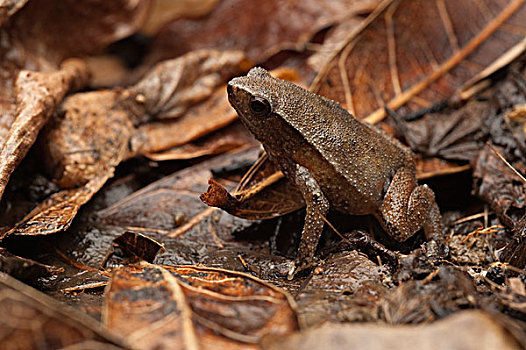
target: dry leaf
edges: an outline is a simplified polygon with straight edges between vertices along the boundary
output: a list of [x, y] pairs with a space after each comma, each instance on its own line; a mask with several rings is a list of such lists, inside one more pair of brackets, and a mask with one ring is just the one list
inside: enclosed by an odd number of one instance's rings
[[17, 108], [14, 121], [0, 151], [0, 200], [11, 174], [26, 154], [35, 141], [40, 130], [47, 122], [51, 115], [67, 93], [79, 89], [87, 83], [88, 75], [85, 65], [81, 60], [71, 59], [63, 63], [60, 70], [51, 73], [33, 72], [22, 70], [19, 74], [15, 86]]
[[417, 349], [427, 350], [438, 349], [490, 350], [495, 349], [511, 350], [521, 348], [516, 340], [511, 337], [506, 329], [500, 325], [488, 314], [480, 311], [463, 311], [457, 314], [431, 324], [415, 326], [400, 326], [394, 327], [386, 325], [364, 324], [327, 324], [320, 328], [313, 329], [287, 337], [268, 337], [263, 344], [264, 350], [291, 349], [322, 350], [336, 348], [363, 349], [373, 350], [390, 349], [396, 350]]
[[[505, 153], [503, 148], [489, 145], [486, 145], [474, 161], [474, 186], [473, 193], [478, 196], [483, 198], [498, 214], [505, 224], [511, 227], [526, 213], [526, 204], [523, 199], [526, 198], [526, 184], [496, 153], [504, 155]], [[512, 163], [519, 173], [526, 174], [526, 166], [523, 162], [517, 161]]]
[[168, 150], [156, 153], [148, 153], [144, 154], [150, 159], [157, 161], [190, 159], [205, 156], [219, 154], [238, 149], [256, 146], [257, 142], [249, 132], [238, 121], [228, 126], [192, 142], [172, 148]]
[[214, 349], [222, 346], [230, 348], [255, 348], [260, 338], [266, 334], [287, 334], [299, 328], [293, 309], [294, 305], [293, 299], [277, 288], [249, 275], [220, 269], [192, 266], [159, 266], [142, 263], [135, 267], [131, 266], [119, 269], [113, 275], [112, 281], [106, 292], [106, 304], [104, 318], [106, 327], [124, 337], [136, 349], [157, 349], [168, 348], [195, 349], [199, 348]]
[[[89, 3], [73, 1], [60, 1], [49, 0], [29, 2], [25, 7], [23, 1], [0, 2], [0, 13], [5, 10], [10, 19], [0, 16], [0, 22], [4, 21], [0, 30], [2, 45], [0, 52], [0, 164], [0, 199], [12, 172], [24, 157], [52, 113], [68, 92], [81, 88], [87, 83], [88, 77], [85, 65], [77, 60], [64, 60], [69, 57], [98, 52], [112, 41], [132, 33], [147, 10], [149, 1], [137, 2], [126, 0], [112, 2], [96, 1]], [[91, 36], [91, 40], [85, 40], [85, 35], [88, 30]], [[59, 63], [63, 62], [59, 70]]]
[[[218, 85], [223, 85], [227, 79], [244, 65], [244, 56], [236, 52], [201, 51], [161, 64], [133, 88], [127, 90], [119, 89], [76, 94], [66, 99], [46, 132], [42, 141], [42, 151], [46, 160], [46, 166], [57, 184], [65, 190], [54, 194], [43, 203], [39, 205], [11, 230], [3, 234], [0, 238], [10, 235], [39, 235], [48, 234], [68, 228], [80, 207], [90, 199], [114, 173], [115, 167], [131, 153], [129, 147], [133, 143], [132, 136], [137, 133], [135, 126], [153, 117], [170, 115], [174, 116], [209, 96]], [[178, 142], [170, 139], [179, 135], [164, 134], [164, 145], [171, 145]], [[202, 114], [193, 115], [198, 123], [216, 116], [206, 113], [203, 119]], [[211, 119], [213, 124], [223, 126], [225, 121]], [[195, 126], [197, 122], [185, 117], [184, 121]], [[229, 116], [229, 122], [234, 119]]]
[[0, 27], [2, 26], [3, 22], [14, 14], [19, 10], [26, 4], [28, 0], [0, 0]]
[[228, 103], [225, 84], [229, 79], [246, 71], [249, 67], [248, 62], [242, 52], [232, 51], [221, 52], [210, 50], [193, 52], [179, 58], [158, 64], [155, 69], [132, 88], [144, 96], [148, 116], [155, 121], [139, 127], [131, 141], [132, 150], [130, 157], [137, 154], [157, 152], [187, 143], [225, 126], [229, 124], [238, 117]]
[[444, 1], [430, 2], [423, 0], [385, 0], [365, 22], [361, 29], [351, 34], [320, 73], [312, 85], [312, 90], [339, 102], [354, 115], [371, 123], [376, 123], [385, 116], [384, 105], [394, 110], [403, 107], [402, 115], [429, 107], [448, 98], [485, 69], [499, 60], [523, 40], [524, 36], [513, 28], [524, 28], [526, 12], [525, 0], [503, 1]]
[[315, 269], [320, 272], [314, 274], [307, 284], [301, 291], [296, 298], [298, 305], [298, 316], [305, 327], [314, 327], [328, 321], [334, 322], [338, 321], [343, 322], [355, 321], [360, 322], [377, 320], [378, 307], [388, 291], [382, 281], [389, 278], [390, 274], [386, 268], [377, 265], [370, 260], [366, 256], [355, 251], [334, 253]]
[[249, 58], [259, 64], [272, 55], [284, 49], [293, 49], [302, 50], [304, 45], [317, 32], [366, 7], [372, 7], [371, 3], [376, 3], [380, 1], [364, 0], [326, 0], [320, 1], [314, 0], [300, 1], [296, 0], [276, 1], [267, 1], [263, 4], [255, 4], [249, 0], [229, 0], [219, 2], [216, 8], [206, 17], [199, 19], [179, 19], [169, 24], [158, 34], [148, 61], [155, 62], [177, 56], [189, 51], [205, 48], [214, 48], [220, 50], [240, 50], [246, 52]]
[[22, 349], [63, 348], [75, 345], [79, 348], [104, 349], [118, 349], [129, 348], [120, 339], [103, 330], [96, 321], [58, 302], [38, 291], [25, 285], [4, 273], [0, 273], [0, 330], [0, 343], [3, 349]]

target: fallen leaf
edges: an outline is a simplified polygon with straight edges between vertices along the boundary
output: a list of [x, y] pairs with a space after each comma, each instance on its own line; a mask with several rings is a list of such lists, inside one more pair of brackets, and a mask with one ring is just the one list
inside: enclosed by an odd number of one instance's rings
[[3, 22], [14, 14], [19, 10], [26, 4], [28, 0], [1, 0], [0, 3], [0, 27], [2, 26]]
[[238, 122], [237, 122], [210, 134], [191, 142], [157, 153], [145, 153], [148, 158], [156, 161], [177, 160], [189, 159], [223, 153], [237, 149], [252, 147], [258, 145], [253, 136]]
[[[243, 65], [244, 56], [236, 52], [203, 51], [160, 64], [151, 74], [133, 88], [108, 90], [75, 94], [67, 98], [47, 129], [42, 141], [42, 150], [48, 171], [56, 183], [65, 190], [54, 194], [35, 208], [13, 228], [0, 237], [3, 238], [9, 235], [44, 235], [67, 229], [81, 206], [87, 202], [113, 175], [115, 167], [130, 154], [130, 145], [135, 146], [131, 136], [137, 133], [135, 126], [161, 115], [175, 116], [186, 108], [180, 105], [194, 105], [210, 95], [218, 85], [222, 85], [233, 73]], [[167, 135], [170, 139], [164, 141], [164, 145], [178, 144], [169, 140], [177, 135]], [[197, 114], [198, 121], [203, 121], [202, 116]], [[177, 83], [163, 85], [164, 81]], [[210, 120], [210, 116], [206, 114], [204, 118]], [[214, 120], [211, 124], [217, 124], [218, 120]], [[188, 121], [192, 125], [196, 125], [194, 121]], [[224, 126], [223, 122], [219, 121], [219, 125]]]
[[364, 23], [362, 27], [350, 34], [335, 52], [333, 57], [321, 71], [311, 86], [313, 91], [339, 102], [354, 115], [371, 123], [379, 122], [385, 115], [384, 105], [394, 110], [403, 107], [401, 114], [408, 114], [424, 109], [449, 98], [479, 73], [499, 60], [523, 40], [523, 36], [509, 27], [524, 27], [526, 12], [525, 0], [468, 2], [446, 1], [435, 2], [403, 0], [399, 1], [385, 0]]
[[114, 239], [111, 249], [101, 265], [101, 268], [105, 266], [111, 256], [118, 256], [122, 259], [131, 259], [131, 261], [140, 261], [153, 262], [157, 254], [164, 250], [163, 245], [151, 238], [141, 233], [126, 231]]
[[463, 311], [439, 321], [427, 325], [395, 326], [368, 324], [327, 324], [320, 328], [316, 328], [289, 336], [269, 337], [264, 340], [262, 348], [266, 350], [283, 349], [293, 349], [322, 350], [330, 348], [349, 348], [406, 350], [410, 348], [427, 349], [464, 349], [468, 350], [513, 349], [521, 348], [519, 343], [509, 335], [507, 330], [486, 313], [479, 311], [470, 311]]
[[67, 93], [79, 89], [87, 83], [88, 75], [86, 67], [82, 61], [74, 59], [64, 61], [59, 70], [51, 73], [33, 72], [23, 70], [19, 73], [16, 83], [15, 91], [17, 110], [12, 124], [0, 152], [0, 200], [2, 196], [11, 174], [26, 154], [35, 141], [40, 131]]
[[[14, 1], [2, 2], [0, 9], [6, 9], [8, 18], [0, 16], [2, 44], [0, 52], [0, 158], [2, 166], [0, 170], [0, 198], [2, 195], [11, 173], [23, 158], [52, 113], [68, 92], [81, 88], [87, 83], [88, 74], [83, 63], [77, 60], [65, 60], [72, 56], [79, 56], [99, 51], [111, 42], [133, 32], [148, 8], [150, 1], [136, 2], [127, 0], [117, 1], [110, 4], [103, 1], [85, 2], [48, 0], [39, 2], [30, 2], [24, 6], [25, 1]], [[88, 30], [92, 36], [90, 40], [83, 38]]]
[[423, 155], [429, 157], [438, 157], [449, 160], [465, 161], [469, 161], [476, 157], [483, 146], [488, 134], [488, 121], [492, 119], [496, 113], [489, 102], [470, 101], [458, 110], [430, 114], [416, 121], [405, 124], [406, 132], [404, 136], [412, 150], [417, 151]]
[[223, 127], [237, 119], [237, 115], [228, 102], [225, 84], [230, 78], [246, 71], [249, 67], [245, 56], [240, 52], [233, 51], [221, 52], [211, 50], [192, 52], [179, 58], [158, 65], [153, 71], [133, 88], [145, 96], [148, 111], [155, 121], [139, 126], [131, 140], [131, 151], [129, 157], [139, 154], [149, 154], [162, 151], [188, 143]]
[[250, 68], [250, 63], [240, 51], [221, 51], [207, 49], [190, 52], [185, 55], [175, 59], [165, 61], [158, 64], [132, 88], [136, 92], [143, 95], [147, 112], [153, 119], [160, 120], [175, 118], [185, 115], [189, 108], [207, 99], [219, 87], [223, 87], [229, 79], [244, 72]]
[[238, 50], [246, 52], [249, 58], [258, 64], [283, 49], [291, 49], [302, 50], [305, 44], [314, 34], [323, 29], [362, 9], [365, 2], [370, 7], [379, 1], [363, 0], [315, 1], [311, 0], [305, 1], [292, 0], [282, 1], [268, 1], [255, 7], [253, 2], [249, 0], [229, 0], [219, 2], [215, 9], [206, 17], [198, 19], [179, 19], [169, 24], [158, 34], [150, 55], [146, 61], [155, 62], [177, 56], [190, 51], [205, 48], [214, 48], [220, 50]]
[[98, 323], [92, 319], [56, 301], [42, 293], [24, 284], [5, 274], [0, 272], [0, 330], [0, 341], [2, 348], [9, 349], [65, 348], [73, 345], [79, 348], [123, 349], [128, 347], [125, 343], [115, 336], [101, 329]]
[[205, 348], [210, 349], [220, 346], [232, 348], [256, 348], [260, 338], [266, 334], [287, 334], [298, 329], [292, 298], [278, 288], [246, 274], [226, 270], [195, 266], [160, 266], [143, 263], [137, 266], [128, 266], [115, 271], [111, 283], [107, 289], [104, 316], [106, 327], [124, 337], [136, 349], [172, 348], [176, 344], [176, 348], [189, 349]]
[[106, 181], [110, 174], [108, 173], [93, 179], [83, 186], [78, 188], [60, 191], [52, 195], [36, 207], [12, 228], [0, 235], [0, 239], [13, 235], [27, 235], [31, 236], [40, 235], [46, 235], [67, 229], [76, 215], [81, 206], [89, 200], [102, 186]]
[[356, 251], [350, 252], [339, 252], [330, 256], [327, 260], [321, 263], [316, 269], [320, 273], [314, 273], [307, 285], [303, 287], [296, 297], [298, 316], [305, 327], [314, 327], [328, 321], [337, 322], [335, 321], [346, 322], [353, 321], [360, 322], [377, 320], [377, 309], [388, 291], [382, 281], [389, 278], [390, 274], [388, 270], [375, 264], [366, 257]]
[[269, 219], [290, 213], [303, 207], [304, 203], [301, 193], [285, 179], [283, 174], [269, 161], [265, 154], [259, 158], [250, 169], [246, 173], [234, 192], [231, 195], [228, 190], [212, 179], [209, 180], [209, 186], [206, 192], [200, 195], [200, 199], [207, 205], [220, 208], [231, 214], [245, 219], [260, 220]]
[[[524, 200], [526, 197], [526, 183], [495, 153], [505, 154], [503, 148], [496, 146], [486, 145], [474, 161], [474, 186], [473, 193], [478, 196], [484, 199], [499, 216], [507, 226], [513, 227], [513, 223], [518, 221], [522, 216], [526, 214], [526, 204]], [[512, 164], [522, 174], [526, 173], [526, 164], [518, 160]]]
[[10, 253], [5, 248], [0, 248], [0, 271], [21, 281], [29, 283], [34, 283], [39, 278], [52, 275], [60, 271], [60, 268], [39, 263], [33, 260], [17, 256]]

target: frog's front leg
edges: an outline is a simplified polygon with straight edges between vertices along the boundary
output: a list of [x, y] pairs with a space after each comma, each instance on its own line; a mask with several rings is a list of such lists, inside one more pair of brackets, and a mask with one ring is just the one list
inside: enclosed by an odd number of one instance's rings
[[426, 185], [417, 185], [414, 169], [406, 167], [398, 170], [395, 174], [390, 184], [379, 211], [376, 215], [384, 228], [393, 238], [399, 241], [405, 241], [416, 233], [419, 229], [423, 228], [427, 239], [438, 242], [442, 242], [442, 228], [441, 217], [438, 206], [435, 201], [435, 196], [432, 190]]
[[308, 169], [295, 163], [292, 170], [295, 184], [302, 194], [306, 205], [306, 215], [300, 243], [296, 258], [289, 270], [288, 275], [288, 279], [292, 279], [297, 272], [301, 270], [312, 266], [314, 262], [314, 257], [319, 240], [323, 231], [324, 221], [323, 219], [329, 210], [329, 203], [322, 191], [319, 185]]

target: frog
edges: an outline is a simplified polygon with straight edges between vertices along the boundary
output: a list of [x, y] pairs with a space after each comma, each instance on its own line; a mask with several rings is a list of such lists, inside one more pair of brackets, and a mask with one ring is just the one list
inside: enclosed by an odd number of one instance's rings
[[338, 103], [292, 83], [274, 77], [264, 68], [254, 67], [244, 76], [236, 77], [229, 81], [227, 87], [228, 100], [237, 113], [242, 123], [262, 145], [269, 158], [282, 172], [288, 181], [300, 191], [306, 206], [305, 220], [296, 257], [291, 263], [287, 275], [290, 280], [299, 272], [316, 264], [315, 254], [324, 226], [329, 208], [352, 215], [373, 215], [387, 234], [399, 242], [403, 242], [423, 230], [428, 241], [441, 242], [443, 221], [432, 188], [417, 183], [415, 161], [412, 151], [400, 142], [383, 131], [356, 118]]

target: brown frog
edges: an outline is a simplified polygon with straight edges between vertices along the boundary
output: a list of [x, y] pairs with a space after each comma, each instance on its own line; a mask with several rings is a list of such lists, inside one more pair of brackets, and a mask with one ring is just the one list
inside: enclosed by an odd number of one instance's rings
[[290, 83], [273, 77], [263, 68], [253, 68], [246, 76], [234, 78], [228, 84], [228, 98], [243, 123], [263, 145], [270, 159], [301, 192], [306, 205], [306, 216], [297, 256], [289, 271], [289, 279], [298, 271], [313, 265], [315, 252], [324, 226], [324, 218], [330, 206], [342, 212], [356, 215], [373, 214], [388, 234], [398, 241], [405, 241], [423, 228], [428, 240], [439, 240], [442, 235], [441, 216], [432, 190], [425, 185], [417, 185], [414, 160], [411, 151], [394, 139], [373, 127], [358, 120], [335, 102]]

